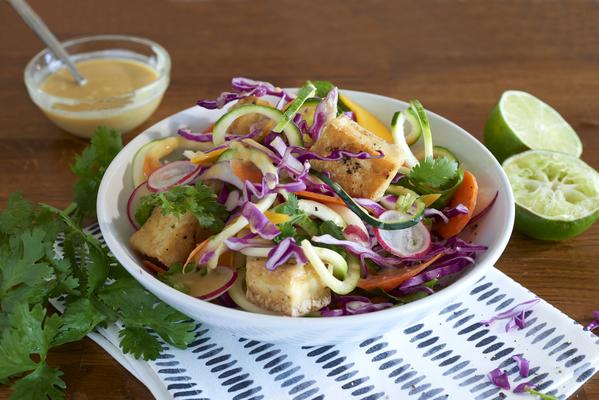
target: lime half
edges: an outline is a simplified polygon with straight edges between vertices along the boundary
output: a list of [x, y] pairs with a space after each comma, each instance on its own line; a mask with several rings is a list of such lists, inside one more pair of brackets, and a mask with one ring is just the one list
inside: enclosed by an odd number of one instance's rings
[[511, 90], [503, 93], [497, 105], [491, 113], [485, 125], [484, 136], [485, 144], [500, 162], [512, 155], [529, 149], [557, 151], [579, 157], [582, 152], [582, 144], [576, 133], [557, 111], [533, 95], [520, 91]]
[[546, 240], [562, 240], [579, 234], [592, 225], [599, 217], [599, 173], [577, 157], [561, 153], [539, 150], [531, 150], [513, 156], [504, 161], [503, 166], [512, 187], [516, 204], [516, 215], [515, 226], [521, 232], [534, 238]]

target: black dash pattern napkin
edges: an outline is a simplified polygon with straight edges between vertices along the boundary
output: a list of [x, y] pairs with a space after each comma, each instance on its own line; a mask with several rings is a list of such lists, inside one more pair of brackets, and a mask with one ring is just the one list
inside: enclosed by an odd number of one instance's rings
[[[184, 351], [164, 344], [159, 360], [143, 362], [121, 352], [118, 346], [118, 326], [112, 326], [89, 335], [150, 389], [156, 399], [222, 399], [249, 400], [291, 399], [295, 400], [344, 399], [374, 400], [381, 399], [446, 400], [529, 399], [530, 395], [513, 393], [494, 386], [487, 377], [489, 371], [498, 368], [507, 371], [512, 388], [523, 382], [535, 382], [538, 391], [565, 399], [593, 376], [599, 366], [599, 338], [543, 300], [528, 312], [526, 329], [505, 332], [505, 319], [486, 326], [480, 322], [519, 303], [533, 298], [534, 294], [494, 268], [463, 296], [414, 325], [349, 344], [301, 347], [269, 343], [231, 336], [227, 332], [197, 323], [194, 342]], [[530, 376], [522, 379], [512, 355], [523, 354], [530, 362]], [[89, 230], [99, 237], [99, 229], [93, 227]]]

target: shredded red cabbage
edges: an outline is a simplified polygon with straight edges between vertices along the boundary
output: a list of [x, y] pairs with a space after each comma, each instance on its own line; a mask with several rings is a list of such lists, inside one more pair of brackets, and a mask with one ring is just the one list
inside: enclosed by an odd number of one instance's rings
[[282, 97], [288, 100], [294, 99], [294, 97], [282, 89], [271, 84], [271, 83], [263, 81], [259, 81], [247, 78], [241, 77], [232, 78], [232, 87], [236, 90], [240, 92], [245, 92], [259, 89], [265, 91], [265, 94], [277, 97]]
[[393, 179], [392, 179], [391, 183], [394, 184], [398, 184], [399, 182], [405, 175], [401, 173], [397, 173]]
[[279, 229], [272, 223], [268, 219], [253, 203], [248, 202], [244, 204], [241, 210], [241, 215], [247, 219], [252, 232], [256, 233], [265, 239], [271, 240], [280, 234]]
[[401, 290], [420, 285], [431, 280], [440, 278], [460, 272], [468, 266], [474, 263], [474, 258], [468, 256], [454, 255], [442, 262], [437, 261], [430, 267], [435, 269], [429, 269], [405, 281], [400, 287]]
[[392, 307], [393, 303], [373, 303], [368, 297], [351, 295], [349, 296], [335, 296], [334, 303], [340, 307], [333, 309], [328, 306], [320, 310], [321, 316], [328, 317], [334, 317], [348, 315], [354, 315], [367, 313]]
[[599, 327], [599, 311], [593, 311], [593, 316], [595, 319], [584, 328], [584, 329], [588, 331], [592, 331]]
[[335, 192], [325, 183], [315, 181], [313, 177], [309, 175], [307, 175], [301, 179], [306, 184], [306, 190], [317, 193], [325, 194], [331, 196], [336, 196]]
[[266, 240], [260, 237], [256, 233], [251, 233], [241, 238], [233, 237], [229, 238], [224, 241], [225, 245], [231, 250], [236, 251], [240, 251], [247, 248], [254, 247], [268, 247], [272, 244], [270, 240]]
[[509, 319], [508, 323], [507, 323], [505, 328], [506, 332], [517, 326], [520, 330], [526, 327], [526, 323], [525, 320], [526, 316], [525, 312], [535, 306], [541, 300], [538, 298], [534, 298], [534, 299], [523, 302], [517, 305], [506, 311], [500, 313], [490, 318], [489, 320], [481, 321], [484, 324], [488, 326], [492, 323], [497, 320], [505, 319]]
[[391, 294], [398, 297], [403, 296], [409, 295], [418, 292], [423, 292], [429, 295], [434, 293], [433, 289], [429, 287], [421, 285], [417, 286], [414, 286], [405, 288], [399, 287], [395, 289], [391, 292]]
[[[188, 140], [199, 142], [212, 142], [213, 138], [212, 133], [197, 133], [191, 132], [191, 130], [187, 128], [181, 128], [177, 130], [177, 134]], [[261, 129], [252, 129], [251, 133], [244, 135], [225, 135], [225, 142], [238, 141], [255, 137], [261, 133]], [[207, 152], [214, 151], [214, 148], [207, 151]]]
[[460, 203], [455, 207], [447, 207], [442, 210], [437, 210], [433, 208], [427, 208], [424, 213], [424, 217], [432, 218], [436, 221], [442, 221], [446, 223], [450, 220], [448, 219], [455, 216], [464, 214], [468, 214], [469, 210], [466, 206]]
[[388, 211], [378, 203], [372, 200], [364, 198], [355, 198], [354, 200], [361, 206], [368, 209], [373, 213], [375, 217], [379, 217], [383, 212]]
[[212, 110], [215, 109], [221, 109], [227, 104], [233, 101], [242, 99], [251, 96], [262, 97], [267, 93], [262, 89], [257, 89], [247, 92], [223, 92], [215, 99], [203, 99], [197, 101], [197, 105], [203, 108]]
[[244, 187], [242, 191], [242, 201], [246, 202], [250, 201], [252, 196], [258, 199], [261, 199], [268, 194], [275, 192], [280, 192], [281, 190], [285, 190], [288, 192], [295, 192], [302, 191], [306, 189], [306, 184], [302, 181], [294, 181], [282, 184], [276, 185], [273, 189], [269, 189], [265, 183], [263, 178], [263, 184], [255, 184], [251, 182], [247, 181], [244, 182]]
[[299, 154], [296, 159], [302, 162], [314, 159], [324, 161], [337, 161], [346, 158], [369, 159], [376, 159], [384, 157], [384, 153], [382, 151], [378, 151], [379, 155], [373, 155], [369, 153], [364, 151], [360, 152], [353, 152], [340, 149], [334, 149], [330, 154], [326, 156], [322, 156], [312, 151], [306, 149], [302, 147], [294, 146], [290, 146], [293, 152]]
[[395, 257], [385, 257], [379, 254], [359, 243], [347, 240], [343, 240], [337, 239], [328, 234], [312, 237], [312, 241], [318, 243], [341, 246], [351, 253], [359, 257], [363, 264], [366, 259], [370, 259], [378, 265], [390, 267], [396, 267], [400, 265], [402, 261]]
[[197, 263], [199, 265], [204, 265], [208, 263], [210, 259], [214, 256], [215, 252], [213, 251], [209, 251], [205, 253], [204, 253], [199, 259]]
[[227, 290], [222, 295], [213, 300], [213, 302], [217, 304], [228, 308], [233, 308], [235, 309], [240, 308], [237, 305], [230, 296]]
[[520, 376], [523, 377], [528, 377], [530, 368], [530, 364], [528, 360], [523, 357], [523, 354], [518, 354], [511, 357], [516, 361]]
[[217, 202], [221, 204], [225, 204], [229, 196], [229, 192], [226, 186], [227, 185], [223, 185], [216, 199]]
[[344, 115], [354, 121], [358, 121], [356, 119], [355, 113], [352, 111], [347, 111], [342, 113], [344, 114]]
[[490, 381], [496, 386], [506, 390], [510, 390], [511, 386], [510, 385], [508, 376], [506, 372], [504, 370], [503, 372], [498, 368], [497, 368], [493, 370], [487, 375]]
[[525, 383], [521, 383], [514, 388], [513, 392], [516, 393], [523, 393], [527, 392], [527, 389], [534, 389], [536, 386], [537, 385], [531, 382], [523, 382]]
[[268, 270], [272, 271], [281, 265], [285, 264], [291, 257], [295, 258], [297, 263], [306, 264], [308, 261], [301, 248], [301, 247], [296, 244], [294, 239], [289, 236], [276, 245], [273, 249], [269, 251], [265, 265]]
[[227, 104], [233, 101], [242, 99], [251, 96], [261, 97], [266, 95], [270, 95], [280, 97], [286, 101], [292, 99], [293, 97], [281, 89], [267, 82], [253, 80], [246, 78], [237, 77], [232, 79], [232, 85], [234, 92], [222, 92], [215, 100], [209, 99], [196, 101], [198, 106], [208, 109], [219, 109], [223, 107]]
[[338, 101], [338, 91], [337, 87], [330, 90], [323, 100], [318, 104], [315, 110], [313, 123], [309, 130], [309, 135], [315, 143], [320, 136], [325, 125], [336, 117]]

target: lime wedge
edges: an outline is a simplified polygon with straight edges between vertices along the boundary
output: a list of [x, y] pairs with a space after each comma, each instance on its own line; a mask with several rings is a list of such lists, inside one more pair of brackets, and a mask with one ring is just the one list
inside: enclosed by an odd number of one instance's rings
[[546, 240], [561, 240], [580, 234], [592, 225], [599, 217], [599, 173], [577, 157], [562, 153], [539, 150], [530, 150], [511, 157], [504, 161], [503, 166], [512, 187], [516, 204], [516, 214], [515, 227], [521, 232], [534, 238]]
[[576, 133], [557, 111], [539, 99], [528, 93], [514, 90], [503, 92], [497, 105], [491, 113], [486, 123], [484, 131], [484, 143], [500, 162], [512, 155], [529, 149], [558, 151], [578, 157], [582, 154], [582, 144]]

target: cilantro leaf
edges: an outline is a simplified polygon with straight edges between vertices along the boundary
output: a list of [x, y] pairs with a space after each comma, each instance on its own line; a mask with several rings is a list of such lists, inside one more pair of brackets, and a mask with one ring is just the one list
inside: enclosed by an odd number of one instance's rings
[[[337, 225], [332, 221], [325, 221], [319, 225], [318, 230], [318, 235], [324, 235], [328, 234], [332, 236], [336, 239], [345, 240], [342, 228]], [[341, 246], [318, 243], [318, 246], [327, 248], [332, 250], [340, 254], [345, 258], [347, 257], [347, 253], [345, 249]]]
[[3, 331], [4, 332], [0, 340], [0, 381], [12, 376], [35, 369], [37, 364], [32, 360], [28, 348], [22, 345], [22, 337], [19, 331], [5, 328]]
[[87, 217], [95, 217], [96, 207], [96, 200], [101, 179], [109, 164], [116, 155], [123, 148], [121, 136], [115, 130], [105, 127], [98, 127], [94, 135], [91, 140], [91, 145], [84, 150], [81, 154], [75, 158], [75, 162], [70, 166], [72, 171], [79, 179], [76, 183], [74, 189], [74, 199], [77, 205], [77, 216], [80, 222]]
[[135, 217], [138, 223], [143, 224], [150, 217], [151, 213], [155, 207], [160, 207], [162, 213], [180, 216], [190, 211], [195, 216], [202, 227], [217, 231], [222, 229], [228, 214], [224, 206], [216, 201], [216, 196], [209, 187], [198, 181], [195, 186], [185, 185], [176, 186], [166, 191], [145, 196], [141, 199], [139, 208], [136, 212]]
[[[110, 285], [104, 287], [99, 294], [100, 299], [107, 305], [118, 311], [119, 315], [126, 328], [151, 328], [166, 341], [180, 348], [184, 348], [194, 337], [193, 330], [195, 326], [194, 322], [189, 322], [186, 316], [161, 302], [142, 287], [135, 280], [131, 279], [122, 279]], [[132, 352], [144, 353], [143, 349], [134, 348]], [[145, 342], [150, 341], [146, 337]], [[133, 345], [135, 341], [128, 344]]]
[[97, 306], [95, 301], [85, 298], [80, 298], [67, 304], [63, 316], [63, 324], [55, 340], [55, 345], [76, 341], [81, 339], [98, 325], [106, 321], [107, 317]]
[[[286, 201], [274, 208], [275, 212], [289, 215], [291, 218], [283, 224], [277, 225], [281, 233], [274, 238], [275, 243], [278, 243], [287, 237], [293, 237], [298, 244], [304, 239], [307, 239], [318, 234], [318, 228], [315, 222], [306, 213], [299, 209], [298, 198], [292, 193], [290, 193]], [[298, 233], [296, 226], [300, 228], [304, 233]]]
[[8, 316], [8, 326], [4, 331], [0, 340], [0, 381], [13, 375], [22, 373], [36, 368], [37, 364], [32, 360], [31, 355], [37, 354], [40, 360], [44, 361], [58, 331], [62, 325], [62, 319], [58, 314], [46, 317], [46, 309], [39, 304], [31, 308], [26, 303], [17, 304]]
[[47, 282], [52, 276], [52, 269], [44, 260], [47, 247], [51, 245], [44, 241], [45, 233], [36, 227], [33, 231], [26, 231], [17, 236], [10, 237], [9, 242], [0, 246], [0, 304], [3, 310], [9, 310], [16, 304], [24, 302], [28, 304], [36, 299], [40, 299], [51, 289], [51, 285]]
[[155, 359], [159, 356], [162, 349], [161, 345], [147, 330], [142, 327], [126, 327], [119, 332], [120, 342], [120, 346], [125, 353], [130, 353], [137, 358], [143, 358], [144, 360]]
[[64, 389], [66, 388], [66, 383], [59, 377], [64, 374], [57, 369], [48, 366], [46, 362], [41, 362], [34, 371], [18, 381], [12, 387], [13, 392], [10, 400], [50, 399], [53, 400], [60, 400], [65, 399]]
[[408, 177], [413, 184], [417, 186], [423, 186], [436, 189], [445, 189], [449, 184], [453, 182], [458, 175], [458, 165], [455, 160], [451, 160], [446, 157], [441, 157], [439, 158], [427, 158], [422, 161], [411, 169]]
[[318, 227], [319, 231], [318, 234], [320, 235], [324, 235], [328, 234], [339, 240], [344, 240], [343, 229], [336, 224], [332, 221], [325, 221]]

